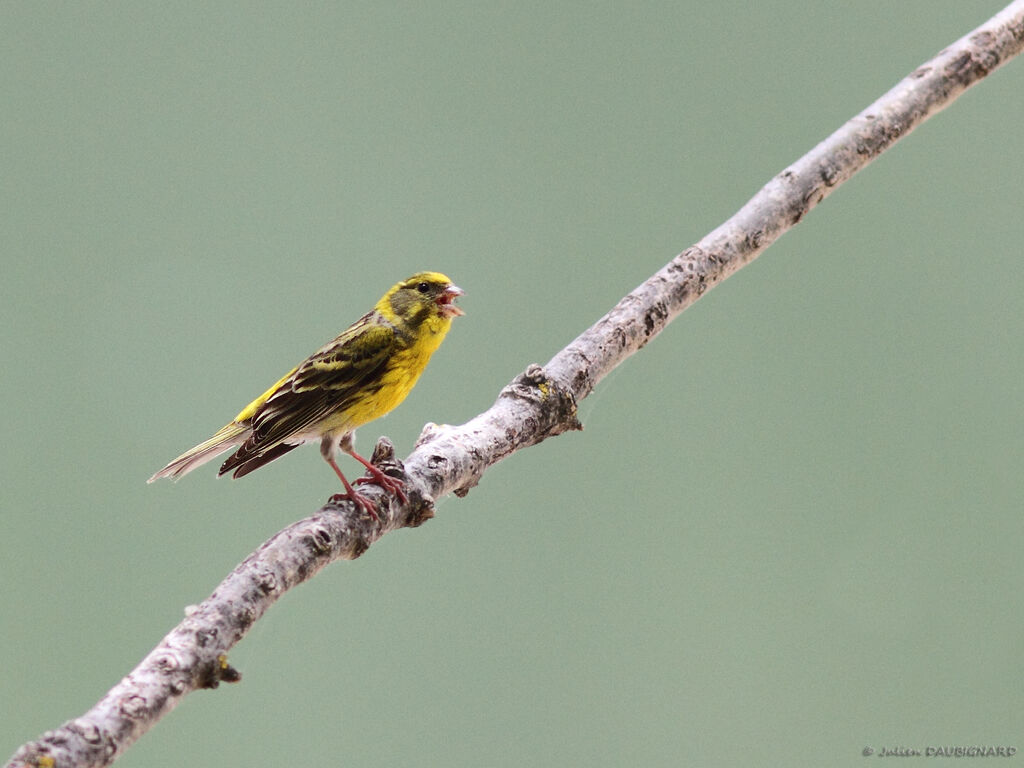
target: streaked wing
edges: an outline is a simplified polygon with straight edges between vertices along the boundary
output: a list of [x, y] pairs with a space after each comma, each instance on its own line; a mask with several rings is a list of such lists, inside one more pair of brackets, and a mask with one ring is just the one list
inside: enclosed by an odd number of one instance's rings
[[333, 341], [319, 350], [298, 367], [291, 377], [255, 412], [252, 421], [253, 434], [238, 452], [252, 455], [266, 451], [293, 436], [314, 431], [317, 424], [332, 414], [345, 412], [357, 399], [375, 391], [375, 379], [380, 379], [387, 362], [397, 345], [393, 327], [381, 321], [375, 313], [368, 313]]
[[[324, 389], [346, 393], [368, 382], [394, 352], [398, 343], [395, 327], [385, 321], [374, 311], [361, 318], [330, 343], [321, 348], [297, 368], [289, 383], [292, 393]], [[287, 389], [283, 388], [268, 401], [268, 405], [276, 399], [288, 395]]]

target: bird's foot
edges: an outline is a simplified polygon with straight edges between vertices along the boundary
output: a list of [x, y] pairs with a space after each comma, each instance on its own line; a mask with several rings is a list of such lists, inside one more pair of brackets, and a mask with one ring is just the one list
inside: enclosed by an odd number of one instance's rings
[[388, 492], [396, 496], [403, 505], [409, 500], [404, 492], [404, 482], [400, 479], [389, 476], [385, 474], [378, 468], [372, 465], [367, 466], [372, 477], [360, 477], [354, 481], [358, 485], [373, 483], [378, 485]]
[[379, 522], [379, 518], [376, 512], [373, 502], [366, 496], [358, 493], [354, 489], [349, 492], [332, 494], [329, 498], [329, 502], [353, 501], [357, 507], [360, 507], [367, 512], [375, 521]]

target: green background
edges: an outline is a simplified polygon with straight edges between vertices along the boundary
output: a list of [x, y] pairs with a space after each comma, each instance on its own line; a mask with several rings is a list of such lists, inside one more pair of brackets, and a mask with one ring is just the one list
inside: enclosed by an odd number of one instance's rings
[[[296, 452], [239, 482], [216, 480], [211, 465], [176, 483], [145, 484], [151, 472], [219, 427], [281, 374], [360, 315], [395, 281], [423, 267], [448, 272], [465, 291], [464, 310], [414, 394], [389, 418], [360, 430], [360, 448], [387, 433], [405, 456], [426, 421], [461, 423], [489, 406], [502, 386], [531, 362], [542, 363], [666, 261], [727, 218], [767, 181], [926, 59], [1000, 9], [1001, 1], [906, 0], [896, 3], [521, 2], [343, 3], [4, 3], [0, 18], [3, 439], [0, 443], [0, 755], [89, 708], [246, 555], [280, 528], [315, 511], [338, 484], [312, 447]], [[125, 755], [119, 765], [705, 766], [862, 764], [864, 746], [1014, 745], [1024, 750], [1020, 610], [1024, 447], [1021, 260], [1024, 60], [987, 79], [852, 180], [752, 265], [712, 292], [600, 385], [580, 407], [585, 429], [520, 453], [492, 469], [465, 500], [445, 499], [428, 525], [387, 536], [356, 562], [335, 564], [279, 602], [230, 656], [244, 682], [192, 695]]]

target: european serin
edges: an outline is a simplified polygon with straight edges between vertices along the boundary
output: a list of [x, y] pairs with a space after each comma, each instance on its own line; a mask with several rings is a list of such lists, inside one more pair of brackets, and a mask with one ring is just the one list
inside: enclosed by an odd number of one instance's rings
[[435, 272], [420, 272], [393, 286], [369, 312], [275, 383], [208, 440], [187, 451], [149, 478], [149, 483], [164, 476], [174, 480], [229, 449], [238, 448], [220, 467], [219, 476], [230, 472], [237, 479], [308, 441], [319, 440], [322, 457], [339, 476], [346, 493], [331, 497], [352, 500], [377, 518], [371, 501], [351, 486], [333, 458], [338, 447], [365, 466], [372, 478], [359, 478], [355, 483], [374, 482], [406, 501], [402, 481], [384, 474], [354, 450], [354, 429], [390, 412], [406, 398], [450, 328], [452, 318], [464, 313], [453, 301], [464, 292], [445, 275]]

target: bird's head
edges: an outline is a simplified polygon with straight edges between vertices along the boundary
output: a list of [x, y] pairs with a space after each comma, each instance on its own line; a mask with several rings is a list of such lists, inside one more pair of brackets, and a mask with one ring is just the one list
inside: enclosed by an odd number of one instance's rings
[[386, 317], [392, 316], [400, 323], [416, 328], [429, 321], [433, 324], [440, 320], [446, 329], [452, 317], [465, 314], [454, 302], [457, 297], [463, 295], [464, 291], [458, 287], [445, 275], [437, 272], [420, 272], [393, 286], [379, 303], [377, 309]]

